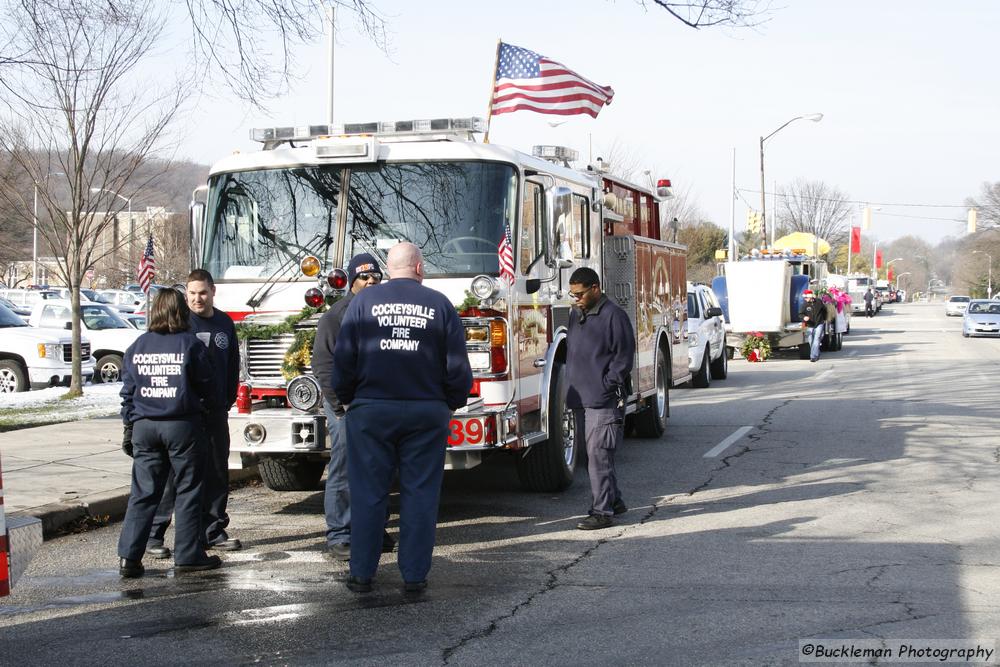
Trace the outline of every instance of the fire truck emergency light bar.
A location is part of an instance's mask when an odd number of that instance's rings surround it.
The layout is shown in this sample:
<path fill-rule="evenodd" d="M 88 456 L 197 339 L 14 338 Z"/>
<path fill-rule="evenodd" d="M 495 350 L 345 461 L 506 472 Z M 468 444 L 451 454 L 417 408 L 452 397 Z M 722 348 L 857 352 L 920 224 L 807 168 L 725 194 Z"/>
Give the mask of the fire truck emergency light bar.
<path fill-rule="evenodd" d="M 408 135 L 430 133 L 483 133 L 485 128 L 484 119 L 477 117 L 447 118 L 324 125 L 315 125 L 292 127 L 255 128 L 250 131 L 251 140 L 263 143 L 290 141 L 308 141 L 326 137 L 361 135 Z"/>

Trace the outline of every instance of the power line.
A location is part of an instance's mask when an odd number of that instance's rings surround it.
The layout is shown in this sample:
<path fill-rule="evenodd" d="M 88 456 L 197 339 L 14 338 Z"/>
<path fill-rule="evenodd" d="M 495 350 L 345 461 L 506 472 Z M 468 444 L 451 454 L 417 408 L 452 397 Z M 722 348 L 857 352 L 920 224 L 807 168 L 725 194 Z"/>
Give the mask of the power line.
<path fill-rule="evenodd" d="M 869 206 L 913 207 L 918 208 L 957 208 L 966 209 L 970 208 L 967 204 L 928 204 L 906 203 L 891 203 L 866 200 L 858 200 L 834 198 L 815 197 L 806 195 L 785 193 L 777 193 L 764 191 L 766 196 L 775 196 L 785 198 L 796 198 L 818 201 L 841 202 Z M 759 190 L 744 188 L 737 188 L 737 192 L 743 192 L 756 195 L 760 194 Z"/>

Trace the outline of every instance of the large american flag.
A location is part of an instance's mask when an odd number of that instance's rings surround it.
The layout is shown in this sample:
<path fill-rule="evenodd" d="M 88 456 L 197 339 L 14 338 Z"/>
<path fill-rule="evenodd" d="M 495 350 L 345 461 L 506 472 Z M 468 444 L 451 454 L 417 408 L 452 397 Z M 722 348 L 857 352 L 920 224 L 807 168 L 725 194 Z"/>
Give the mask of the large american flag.
<path fill-rule="evenodd" d="M 498 251 L 500 275 L 500 279 L 504 281 L 509 285 L 514 283 L 515 278 L 514 271 L 513 251 L 512 247 L 511 234 L 509 223 L 505 223 L 504 230 L 504 234 L 498 246 Z"/>
<path fill-rule="evenodd" d="M 138 265 L 138 281 L 144 293 L 148 295 L 150 286 L 153 280 L 155 272 L 154 244 L 152 235 L 150 235 L 143 255 Z"/>
<path fill-rule="evenodd" d="M 496 73 L 491 116 L 523 110 L 546 114 L 566 115 L 585 114 L 596 117 L 603 106 L 611 102 L 615 91 L 610 87 L 597 85 L 559 63 L 526 49 L 501 42 Z"/>

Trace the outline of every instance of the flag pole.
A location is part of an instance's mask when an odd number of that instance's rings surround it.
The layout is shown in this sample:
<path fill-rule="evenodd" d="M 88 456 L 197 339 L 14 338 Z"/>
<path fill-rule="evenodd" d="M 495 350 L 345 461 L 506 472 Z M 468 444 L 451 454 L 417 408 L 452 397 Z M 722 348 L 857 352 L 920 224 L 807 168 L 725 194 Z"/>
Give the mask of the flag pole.
<path fill-rule="evenodd" d="M 483 141 L 484 145 L 489 143 L 489 136 L 493 105 L 496 77 L 498 69 L 500 49 L 501 49 L 502 40 L 498 38 L 496 49 L 494 66 L 490 80 L 490 88 L 488 108 L 486 120 L 486 127 Z"/>

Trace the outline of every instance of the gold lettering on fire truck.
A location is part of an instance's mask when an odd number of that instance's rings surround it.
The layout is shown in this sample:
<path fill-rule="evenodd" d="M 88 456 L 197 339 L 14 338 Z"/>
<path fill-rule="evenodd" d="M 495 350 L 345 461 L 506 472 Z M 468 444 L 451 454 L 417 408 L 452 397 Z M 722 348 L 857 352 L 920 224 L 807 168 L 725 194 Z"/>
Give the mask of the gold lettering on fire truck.
<path fill-rule="evenodd" d="M 395 350 L 418 351 L 420 341 L 411 339 L 411 329 L 426 329 L 429 322 L 435 318 L 435 309 L 416 304 L 400 303 L 375 304 L 371 308 L 371 315 L 376 321 L 386 336 L 379 340 L 379 350 Z"/>

